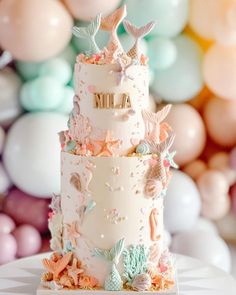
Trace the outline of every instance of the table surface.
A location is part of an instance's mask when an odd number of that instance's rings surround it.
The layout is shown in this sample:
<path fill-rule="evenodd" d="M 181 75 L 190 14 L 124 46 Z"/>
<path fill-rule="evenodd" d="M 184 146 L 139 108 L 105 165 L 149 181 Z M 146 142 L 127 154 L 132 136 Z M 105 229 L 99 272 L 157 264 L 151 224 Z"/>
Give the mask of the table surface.
<path fill-rule="evenodd" d="M 231 295 L 236 295 L 236 280 L 230 275 L 219 269 L 198 260 L 180 255 L 174 255 L 174 259 L 177 270 L 179 293 L 181 295 L 220 295 L 224 294 Z M 36 294 L 36 289 L 37 289 L 42 271 L 41 261 L 43 257 L 47 256 L 48 254 L 39 255 L 19 260 L 9 264 L 0 267 L 0 295 L 32 295 Z"/>

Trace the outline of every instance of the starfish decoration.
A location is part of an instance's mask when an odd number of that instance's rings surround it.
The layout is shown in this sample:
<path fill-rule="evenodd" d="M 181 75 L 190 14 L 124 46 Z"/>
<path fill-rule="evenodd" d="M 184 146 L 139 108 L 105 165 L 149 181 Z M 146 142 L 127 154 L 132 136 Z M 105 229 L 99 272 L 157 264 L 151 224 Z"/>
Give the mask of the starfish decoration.
<path fill-rule="evenodd" d="M 71 266 L 67 266 L 68 274 L 73 280 L 74 281 L 74 285 L 77 286 L 78 286 L 79 281 L 78 280 L 78 275 L 84 272 L 84 270 L 79 268 L 78 267 L 78 262 L 76 258 L 74 258 Z"/>
<path fill-rule="evenodd" d="M 66 224 L 67 232 L 67 236 L 69 240 L 70 241 L 73 248 L 75 248 L 77 245 L 76 239 L 80 237 L 81 236 L 77 229 L 77 222 L 75 221 L 73 221 L 72 224 Z"/>
<path fill-rule="evenodd" d="M 127 74 L 127 70 L 132 66 L 132 63 L 127 65 L 125 65 L 120 57 L 118 57 L 117 60 L 118 68 L 119 66 L 118 70 L 114 70 L 109 72 L 112 73 L 117 73 L 117 79 L 116 77 L 117 85 L 121 85 L 124 81 L 130 79 L 130 80 L 134 80 L 135 79 L 131 76 Z"/>
<path fill-rule="evenodd" d="M 121 142 L 120 140 L 114 140 L 111 136 L 110 131 L 107 131 L 106 135 L 105 140 L 98 140 L 94 142 L 99 145 L 100 145 L 101 149 L 97 155 L 95 156 L 113 156 L 113 152 L 112 149 L 119 146 Z"/>
<path fill-rule="evenodd" d="M 55 214 L 60 212 L 61 210 L 61 196 L 59 195 L 53 194 L 51 203 L 49 207 L 52 209 L 53 213 L 55 213 Z"/>
<path fill-rule="evenodd" d="M 167 151 L 166 158 L 166 159 L 169 165 L 174 168 L 177 169 L 180 167 L 175 163 L 174 158 L 176 154 L 176 151 L 174 151 L 170 153 L 168 152 Z"/>

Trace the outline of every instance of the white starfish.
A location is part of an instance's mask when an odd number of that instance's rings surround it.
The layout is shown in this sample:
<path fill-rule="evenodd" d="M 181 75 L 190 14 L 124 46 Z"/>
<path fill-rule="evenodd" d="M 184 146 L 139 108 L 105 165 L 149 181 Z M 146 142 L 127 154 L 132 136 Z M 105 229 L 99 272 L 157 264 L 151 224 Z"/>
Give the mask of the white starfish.
<path fill-rule="evenodd" d="M 135 79 L 131 76 L 127 74 L 127 70 L 134 64 L 131 63 L 127 65 L 126 65 L 123 63 L 121 58 L 119 56 L 117 59 L 117 63 L 119 67 L 117 70 L 114 70 L 109 73 L 116 73 L 117 75 L 117 85 L 121 85 L 124 81 L 128 79 L 130 80 L 134 80 Z"/>

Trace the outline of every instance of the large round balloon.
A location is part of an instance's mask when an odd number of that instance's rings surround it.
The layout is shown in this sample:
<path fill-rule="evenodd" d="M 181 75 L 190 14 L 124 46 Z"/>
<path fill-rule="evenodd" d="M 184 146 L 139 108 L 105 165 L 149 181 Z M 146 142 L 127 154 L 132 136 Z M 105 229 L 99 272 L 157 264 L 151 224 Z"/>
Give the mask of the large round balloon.
<path fill-rule="evenodd" d="M 41 232 L 43 233 L 48 230 L 48 222 L 49 204 L 49 200 L 47 199 L 35 198 L 34 196 L 28 195 L 21 191 L 15 188 L 11 190 L 3 202 L 3 211 L 14 219 L 16 223 L 20 225 L 23 224 L 29 224 L 33 226 Z"/>
<path fill-rule="evenodd" d="M 210 90 L 211 90 L 217 95 L 223 98 L 227 99 L 236 100 L 236 51 L 234 47 L 227 47 L 220 45 L 216 43 L 209 49 L 205 56 L 203 64 L 203 71 L 206 83 Z"/>
<path fill-rule="evenodd" d="M 199 93 L 203 87 L 202 62 L 202 50 L 198 44 L 186 35 L 182 35 L 173 40 L 177 50 L 177 56 L 175 61 L 171 66 L 164 70 L 160 70 L 156 72 L 155 78 L 152 86 L 153 91 L 166 101 L 175 102 L 181 102 L 189 100 Z"/>
<path fill-rule="evenodd" d="M 66 129 L 67 117 L 56 113 L 33 113 L 22 116 L 9 130 L 3 155 L 5 166 L 14 184 L 23 191 L 32 195 L 48 197 L 54 193 L 59 193 L 60 189 L 60 147 L 57 133 L 62 130 Z"/>
<path fill-rule="evenodd" d="M 184 28 L 187 22 L 188 16 L 188 0 L 175 0 L 177 1 L 169 0 L 148 0 L 150 1 L 142 0 L 126 0 L 128 14 L 127 18 L 139 27 L 145 24 L 150 21 L 156 20 L 157 24 L 151 34 L 157 34 L 163 36 L 172 37 L 178 35 Z"/>
<path fill-rule="evenodd" d="M 19 77 L 13 70 L 9 68 L 6 68 L 0 71 L 0 90 L 1 88 L 0 95 L 0 124 L 3 125 L 8 125 L 20 114 L 22 110 L 19 101 L 19 94 L 21 86 L 21 81 Z"/>
<path fill-rule="evenodd" d="M 164 201 L 165 210 L 164 211 L 164 223 L 166 228 L 170 233 L 174 233 L 182 231 L 191 229 L 196 223 L 200 213 L 200 205 L 201 207 L 200 196 L 198 190 L 193 180 L 183 172 L 174 169 L 173 173 L 173 177 L 169 185 Z"/>
<path fill-rule="evenodd" d="M 63 0 L 69 10 L 73 16 L 74 18 L 82 20 L 90 20 L 95 17 L 98 13 L 107 14 L 111 12 L 116 9 L 116 7 L 120 4 L 121 0 L 108 0 L 110 1 L 104 0 L 95 0 L 97 1 L 91 0 L 85 0 L 87 1 L 81 0 Z"/>
<path fill-rule="evenodd" d="M 68 43 L 71 37 L 71 29 L 73 25 L 73 21 L 70 15 L 64 7 L 59 1 L 51 0 L 33 0 L 2 0 L 0 3 L 0 44 L 2 48 L 10 51 L 14 58 L 27 61 L 38 61 L 46 59 L 55 55 L 61 51 Z"/>
<path fill-rule="evenodd" d="M 173 239 L 171 248 L 174 252 L 193 257 L 214 265 L 217 267 L 222 269 L 227 272 L 230 272 L 231 268 L 231 258 L 229 249 L 224 241 L 218 236 L 214 233 L 211 233 L 204 230 L 193 230 L 177 234 Z"/>
<path fill-rule="evenodd" d="M 173 145 L 173 149 L 177 151 L 175 158 L 175 161 L 180 165 L 185 165 L 195 159 L 200 155 L 204 148 L 206 140 L 206 134 L 204 125 L 200 115 L 192 106 L 185 104 L 178 104 L 173 106 L 167 118 L 167 122 L 172 126 L 173 130 L 176 135 L 175 141 Z"/>
<path fill-rule="evenodd" d="M 205 105 L 203 114 L 207 129 L 210 136 L 218 145 L 229 147 L 233 147 L 236 143 L 236 100 L 224 100 L 216 97 L 212 97 Z"/>

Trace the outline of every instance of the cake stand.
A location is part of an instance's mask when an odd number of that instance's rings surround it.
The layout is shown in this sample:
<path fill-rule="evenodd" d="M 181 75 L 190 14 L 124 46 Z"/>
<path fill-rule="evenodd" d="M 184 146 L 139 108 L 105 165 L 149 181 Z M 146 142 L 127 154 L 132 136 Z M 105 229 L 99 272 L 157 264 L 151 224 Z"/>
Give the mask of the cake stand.
<path fill-rule="evenodd" d="M 231 295 L 236 295 L 236 281 L 228 274 L 219 269 L 198 260 L 180 255 L 175 255 L 174 258 L 176 262 L 176 266 L 178 275 L 178 281 L 179 295 L 220 295 L 224 294 Z M 40 276 L 43 271 L 41 261 L 48 254 L 42 254 L 24 259 L 18 260 L 14 262 L 0 267 L 0 295 L 35 295 L 40 281 Z M 86 291 L 84 293 L 90 294 L 94 292 Z M 103 291 L 100 291 L 99 294 L 107 294 Z M 120 292 L 112 292 L 113 294 L 120 293 Z M 63 294 L 60 290 L 58 294 Z M 135 295 L 136 291 L 131 293 Z M 76 292 L 72 293 L 76 295 Z M 122 292 L 124 294 L 128 292 Z"/>

